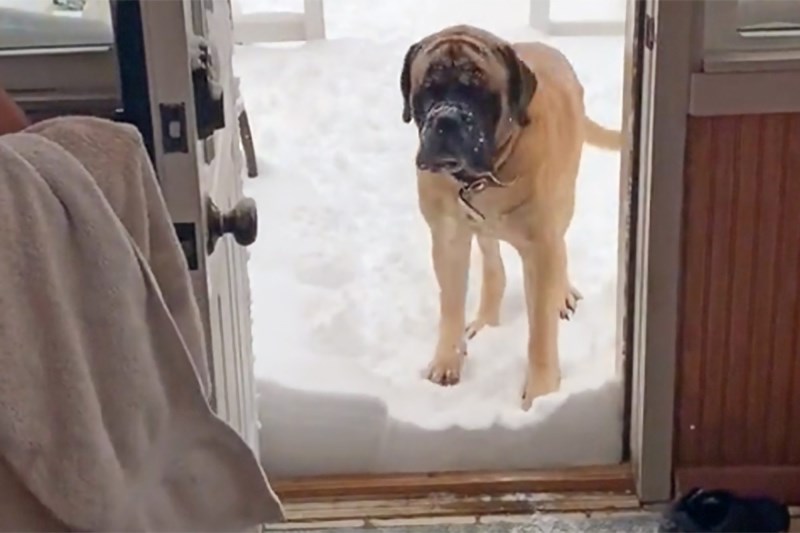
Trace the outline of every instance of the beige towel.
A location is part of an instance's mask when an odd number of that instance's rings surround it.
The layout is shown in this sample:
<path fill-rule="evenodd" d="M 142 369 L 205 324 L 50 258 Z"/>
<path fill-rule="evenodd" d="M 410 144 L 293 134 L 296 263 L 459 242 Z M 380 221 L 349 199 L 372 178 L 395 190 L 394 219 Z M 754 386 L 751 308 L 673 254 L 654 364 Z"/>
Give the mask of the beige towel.
<path fill-rule="evenodd" d="M 199 378 L 205 361 L 195 307 L 185 294 L 189 287 L 186 272 L 175 271 L 178 246 L 139 135 L 133 128 L 95 119 L 72 118 L 46 122 L 26 132 L 0 137 L 0 382 L 0 523 L 0 530 L 167 531 L 237 531 L 283 518 L 280 506 L 252 452 L 238 435 L 209 410 Z"/>
<path fill-rule="evenodd" d="M 115 213 L 125 227 L 151 269 L 167 306 L 179 329 L 206 392 L 210 395 L 210 382 L 204 334 L 199 312 L 190 279 L 187 273 L 185 260 L 173 228 L 150 161 L 143 149 L 138 131 L 131 127 L 92 117 L 66 117 L 43 121 L 29 127 L 26 131 L 38 134 L 59 144 L 81 163 L 93 178 Z"/>

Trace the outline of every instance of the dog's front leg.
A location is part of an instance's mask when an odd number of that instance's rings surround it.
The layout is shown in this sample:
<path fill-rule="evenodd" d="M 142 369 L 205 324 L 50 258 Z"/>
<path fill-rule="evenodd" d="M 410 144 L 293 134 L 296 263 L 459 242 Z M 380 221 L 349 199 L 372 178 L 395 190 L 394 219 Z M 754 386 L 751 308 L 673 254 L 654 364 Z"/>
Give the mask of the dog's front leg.
<path fill-rule="evenodd" d="M 522 408 L 528 410 L 536 398 L 558 390 L 561 378 L 558 351 L 558 323 L 560 310 L 564 301 L 564 292 L 567 281 L 566 272 L 566 247 L 563 238 L 555 238 L 542 242 L 536 242 L 521 251 L 523 262 L 525 289 L 529 326 L 528 355 L 528 365 L 523 394 Z"/>
<path fill-rule="evenodd" d="M 480 301 L 477 316 L 467 327 L 466 332 L 467 339 L 471 339 L 486 326 L 498 326 L 501 305 L 506 283 L 505 271 L 498 240 L 487 236 L 478 235 L 477 240 L 482 253 L 482 279 Z"/>
<path fill-rule="evenodd" d="M 433 264 L 440 291 L 440 316 L 438 340 L 435 354 L 428 370 L 428 380 L 441 385 L 453 385 L 459 382 L 466 349 L 464 344 L 465 310 L 472 233 L 470 229 L 454 219 L 443 217 L 431 225 L 432 249 Z"/>

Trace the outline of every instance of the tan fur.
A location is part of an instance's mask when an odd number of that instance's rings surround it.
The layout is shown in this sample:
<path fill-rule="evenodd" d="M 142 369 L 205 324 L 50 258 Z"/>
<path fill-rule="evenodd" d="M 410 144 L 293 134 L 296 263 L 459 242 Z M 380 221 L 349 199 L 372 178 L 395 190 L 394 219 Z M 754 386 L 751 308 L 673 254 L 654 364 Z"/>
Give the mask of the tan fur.
<path fill-rule="evenodd" d="M 608 150 L 620 150 L 622 147 L 622 136 L 620 131 L 616 130 L 612 130 L 604 127 L 595 122 L 588 117 L 585 117 L 585 142 L 594 146 Z"/>
<path fill-rule="evenodd" d="M 513 145 L 497 176 L 501 181 L 512 184 L 506 188 L 489 188 L 474 197 L 472 203 L 486 217 L 481 223 L 471 220 L 457 199 L 459 185 L 452 177 L 418 171 L 419 206 L 431 232 L 433 265 L 440 289 L 440 319 L 438 343 L 427 375 L 432 381 L 445 385 L 458 383 L 466 354 L 465 339 L 476 335 L 482 327 L 499 324 L 501 302 L 505 288 L 505 272 L 499 249 L 499 240 L 509 242 L 522 257 L 529 328 L 527 373 L 522 392 L 522 407 L 528 410 L 535 398 L 558 390 L 561 380 L 557 342 L 559 316 L 567 316 L 581 297 L 568 279 L 565 234 L 573 216 L 576 180 L 584 142 L 608 149 L 620 149 L 621 134 L 598 125 L 585 115 L 583 89 L 569 62 L 559 51 L 540 43 L 514 44 L 517 54 L 535 74 L 539 84 L 527 111 L 532 122 L 525 127 L 511 126 L 506 107 L 497 132 L 498 142 L 509 137 Z M 427 66 L 447 55 L 467 54 L 478 66 L 490 85 L 504 89 L 507 83 L 507 69 L 492 51 L 503 43 L 490 34 L 467 27 L 450 28 L 428 38 L 411 71 L 412 93 L 418 89 Z M 471 244 L 476 235 L 483 259 L 480 305 L 476 316 L 469 324 L 464 313 Z M 484 54 L 462 44 L 466 41 L 479 44 Z M 447 40 L 457 43 L 448 49 Z"/>

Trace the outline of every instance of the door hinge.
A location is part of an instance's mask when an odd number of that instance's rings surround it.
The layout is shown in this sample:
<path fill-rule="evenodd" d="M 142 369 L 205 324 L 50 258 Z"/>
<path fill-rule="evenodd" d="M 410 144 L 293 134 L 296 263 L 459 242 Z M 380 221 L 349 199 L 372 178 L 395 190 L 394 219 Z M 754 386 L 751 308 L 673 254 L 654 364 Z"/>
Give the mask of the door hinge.
<path fill-rule="evenodd" d="M 654 50 L 655 40 L 655 21 L 652 15 L 648 14 L 645 14 L 644 27 L 644 43 L 646 47 L 650 50 Z"/>
<path fill-rule="evenodd" d="M 188 153 L 188 137 L 185 106 L 182 102 L 178 104 L 159 104 L 159 110 L 161 123 L 162 137 L 162 144 L 164 153 Z"/>

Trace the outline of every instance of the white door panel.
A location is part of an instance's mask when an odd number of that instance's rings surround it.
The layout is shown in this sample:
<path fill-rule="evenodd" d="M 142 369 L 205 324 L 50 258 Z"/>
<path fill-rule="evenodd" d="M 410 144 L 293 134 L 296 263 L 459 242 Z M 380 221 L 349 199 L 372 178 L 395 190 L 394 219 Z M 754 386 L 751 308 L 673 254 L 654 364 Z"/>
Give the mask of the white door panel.
<path fill-rule="evenodd" d="M 217 396 L 218 401 L 224 403 L 230 420 L 253 445 L 257 447 L 257 424 L 254 409 L 254 390 L 252 386 L 253 365 L 251 344 L 249 339 L 250 319 L 249 296 L 239 278 L 246 274 L 245 263 L 246 251 L 231 238 L 226 238 L 218 244 L 219 248 L 209 258 L 208 273 L 211 292 L 221 295 L 227 299 L 226 321 L 229 333 L 225 355 L 218 363 L 224 369 L 226 394 Z M 213 8 L 205 10 L 205 36 L 215 49 L 217 79 L 224 89 L 226 127 L 216 132 L 213 138 L 213 158 L 205 167 L 207 174 L 203 182 L 206 187 L 205 193 L 214 200 L 222 211 L 231 211 L 242 198 L 241 175 L 244 167 L 239 142 L 234 89 L 237 85 L 232 69 L 233 44 L 231 15 L 229 2 L 221 0 L 204 3 Z"/>
<path fill-rule="evenodd" d="M 168 206 L 175 222 L 195 224 L 194 242 L 187 243 L 197 249 L 197 266 L 192 275 L 206 326 L 213 393 L 212 403 L 219 414 L 257 450 L 257 421 L 254 408 L 253 367 L 248 286 L 246 282 L 246 252 L 233 236 L 243 242 L 254 237 L 254 210 L 242 202 L 242 158 L 239 145 L 237 117 L 235 111 L 236 85 L 232 70 L 233 41 L 229 3 L 225 0 L 159 0 L 159 2 L 141 1 L 156 148 L 155 158 Z M 214 82 L 221 88 L 224 101 L 224 125 L 205 140 L 198 138 L 198 123 L 203 119 L 195 114 L 195 92 L 190 65 L 197 52 L 197 35 L 213 49 L 211 60 Z M 185 128 L 185 142 L 176 142 L 177 149 L 166 151 L 162 137 Z M 184 125 L 168 123 L 173 119 L 163 114 L 165 104 L 168 111 L 185 115 Z"/>

